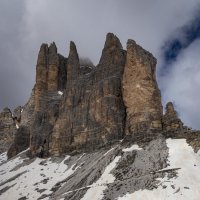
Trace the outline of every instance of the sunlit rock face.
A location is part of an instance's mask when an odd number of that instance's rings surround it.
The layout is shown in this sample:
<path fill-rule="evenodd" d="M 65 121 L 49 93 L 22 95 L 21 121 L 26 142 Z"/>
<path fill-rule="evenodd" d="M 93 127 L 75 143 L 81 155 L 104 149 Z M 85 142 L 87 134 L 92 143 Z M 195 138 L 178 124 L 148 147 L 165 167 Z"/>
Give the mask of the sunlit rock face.
<path fill-rule="evenodd" d="M 126 62 L 124 70 L 123 79 L 123 98 L 126 108 L 127 117 L 126 124 L 126 130 L 127 134 L 131 134 L 150 129 L 162 129 L 162 122 L 161 124 L 162 112 L 161 95 L 157 84 L 155 75 L 156 71 L 156 60 L 153 55 L 148 52 L 138 45 L 132 40 L 128 40 L 127 45 L 127 51 Z"/>

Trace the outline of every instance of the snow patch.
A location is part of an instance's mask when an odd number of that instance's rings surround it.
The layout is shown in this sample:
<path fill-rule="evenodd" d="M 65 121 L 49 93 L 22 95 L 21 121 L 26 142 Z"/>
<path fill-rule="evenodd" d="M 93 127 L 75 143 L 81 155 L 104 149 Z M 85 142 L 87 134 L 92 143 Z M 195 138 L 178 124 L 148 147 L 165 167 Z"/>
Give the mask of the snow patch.
<path fill-rule="evenodd" d="M 16 128 L 19 129 L 19 125 L 17 124 L 16 123 Z"/>
<path fill-rule="evenodd" d="M 135 150 L 142 150 L 142 148 L 141 148 L 136 144 L 132 145 L 131 147 L 123 149 L 122 151 L 125 152 L 129 152 Z"/>
<path fill-rule="evenodd" d="M 59 96 L 60 95 L 63 95 L 63 92 L 62 91 L 58 91 Z"/>
<path fill-rule="evenodd" d="M 129 193 L 122 197 L 119 197 L 118 200 L 133 200 L 131 199 L 138 200 L 161 200 L 159 199 L 166 200 L 184 200 L 188 199 L 195 200 L 200 200 L 200 192 L 199 188 L 200 180 L 200 153 L 194 153 L 192 147 L 187 144 L 185 139 L 167 139 L 166 141 L 169 149 L 169 153 L 168 162 L 169 166 L 163 170 L 171 169 L 180 168 L 177 172 L 177 176 L 170 179 L 166 176 L 162 179 L 156 179 L 160 181 L 158 188 L 153 190 L 139 190 L 134 193 L 130 194 Z"/>
<path fill-rule="evenodd" d="M 118 161 L 120 160 L 121 156 L 117 156 L 106 168 L 104 172 L 100 178 L 94 183 L 90 186 L 87 187 L 90 187 L 86 193 L 81 200 L 88 200 L 90 199 L 99 200 L 103 198 L 103 191 L 107 188 L 107 184 L 112 183 L 115 181 L 115 177 L 111 174 L 111 171 L 115 168 Z"/>

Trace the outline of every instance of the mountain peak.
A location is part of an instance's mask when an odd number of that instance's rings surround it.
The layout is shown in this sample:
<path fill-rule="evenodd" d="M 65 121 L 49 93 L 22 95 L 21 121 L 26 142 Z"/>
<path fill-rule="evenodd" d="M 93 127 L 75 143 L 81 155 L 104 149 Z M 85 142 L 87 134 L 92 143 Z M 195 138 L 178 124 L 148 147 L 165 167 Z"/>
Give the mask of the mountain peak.
<path fill-rule="evenodd" d="M 65 199 L 69 200 L 110 199 L 162 199 L 167 195 L 175 199 L 183 199 L 183 193 L 187 198 L 199 199 L 200 195 L 196 186 L 200 180 L 196 175 L 200 172 L 200 161 L 197 153 L 200 148 L 200 132 L 184 126 L 175 109 L 172 102 L 167 103 L 164 115 L 161 100 L 161 94 L 156 79 L 156 58 L 133 40 L 127 40 L 127 50 L 122 49 L 119 39 L 113 33 L 108 33 L 106 39 L 99 64 L 88 70 L 81 70 L 78 53 L 74 42 L 70 42 L 68 58 L 58 54 L 55 43 L 41 45 L 36 66 L 36 82 L 28 102 L 23 106 L 17 107 L 13 113 L 7 108 L 0 113 L 0 152 L 7 151 L 8 161 L 5 153 L 0 155 L 0 167 L 2 167 L 0 177 L 0 194 L 2 199 Z"/>

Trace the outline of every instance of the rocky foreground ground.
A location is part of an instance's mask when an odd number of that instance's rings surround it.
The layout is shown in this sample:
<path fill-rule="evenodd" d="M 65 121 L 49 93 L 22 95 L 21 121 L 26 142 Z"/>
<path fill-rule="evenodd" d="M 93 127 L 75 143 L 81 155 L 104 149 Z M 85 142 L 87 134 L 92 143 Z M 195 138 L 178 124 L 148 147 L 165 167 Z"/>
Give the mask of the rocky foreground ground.
<path fill-rule="evenodd" d="M 34 200 L 38 199 L 71 200 L 117 200 L 140 200 L 144 199 L 146 200 L 177 199 L 184 200 L 186 199 L 199 200 L 200 196 L 199 184 L 200 182 L 200 150 L 196 154 L 188 144 L 185 139 L 165 139 L 161 136 L 144 146 L 140 146 L 133 144 L 125 145 L 122 140 L 115 144 L 111 147 L 90 153 L 84 153 L 69 156 L 44 158 L 35 158 L 31 159 L 26 156 L 26 151 L 7 161 L 5 153 L 0 155 L 0 199 L 9 200 L 18 199 L 23 200 L 27 199 Z"/>

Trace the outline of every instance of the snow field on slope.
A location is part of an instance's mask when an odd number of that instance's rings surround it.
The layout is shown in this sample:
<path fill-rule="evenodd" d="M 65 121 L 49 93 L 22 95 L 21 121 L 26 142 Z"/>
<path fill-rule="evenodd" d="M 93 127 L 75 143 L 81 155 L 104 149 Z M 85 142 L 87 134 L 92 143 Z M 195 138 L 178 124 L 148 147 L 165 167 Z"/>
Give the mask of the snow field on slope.
<path fill-rule="evenodd" d="M 84 196 L 81 200 L 100 200 L 103 198 L 104 194 L 103 192 L 107 189 L 107 184 L 113 183 L 115 181 L 115 177 L 111 174 L 111 171 L 115 168 L 121 157 L 122 156 L 117 156 L 106 168 L 104 172 L 100 178 L 94 183 L 90 186 L 88 186 L 89 188 L 85 195 Z M 139 146 L 135 144 L 130 147 L 122 150 L 124 152 L 129 152 L 135 150 L 140 150 L 143 148 L 139 148 Z M 103 156 L 105 156 L 116 148 L 117 147 L 114 147 L 112 148 L 106 152 Z"/>
<path fill-rule="evenodd" d="M 53 192 L 49 190 L 57 183 L 63 180 L 69 176 L 74 173 L 74 171 L 79 167 L 73 168 L 74 166 L 73 164 L 70 168 L 64 163 L 70 156 L 66 156 L 61 162 L 53 162 L 49 159 L 45 159 L 37 158 L 31 163 L 21 167 L 15 170 L 14 168 L 23 163 L 24 159 L 17 157 L 7 162 L 2 164 L 0 167 L 0 190 L 7 187 L 11 187 L 7 191 L 0 196 L 0 200 L 10 200 L 17 199 L 21 197 L 26 196 L 30 200 L 34 200 L 38 198 L 43 194 L 47 194 L 47 195 Z M 21 173 L 23 174 L 12 180 L 12 178 Z M 45 164 L 40 164 L 43 160 Z M 5 181 L 9 181 L 2 185 Z"/>
<path fill-rule="evenodd" d="M 114 160 L 107 166 L 104 172 L 98 180 L 94 183 L 91 186 L 87 191 L 86 193 L 81 200 L 101 200 L 103 197 L 103 192 L 107 187 L 107 185 L 105 184 L 113 183 L 115 179 L 115 178 L 110 172 L 115 168 L 118 161 L 120 160 L 121 156 L 116 156 Z"/>
<path fill-rule="evenodd" d="M 153 190 L 140 190 L 135 192 L 131 194 L 127 194 L 123 197 L 119 197 L 118 200 L 176 200 L 200 200 L 200 150 L 198 153 L 194 153 L 192 147 L 188 145 L 185 139 L 167 139 L 166 142 L 169 149 L 169 153 L 168 162 L 169 166 L 162 170 L 177 168 L 181 168 L 177 172 L 177 176 L 170 179 L 166 176 L 162 179 L 156 179 L 160 181 L 158 188 Z"/>

